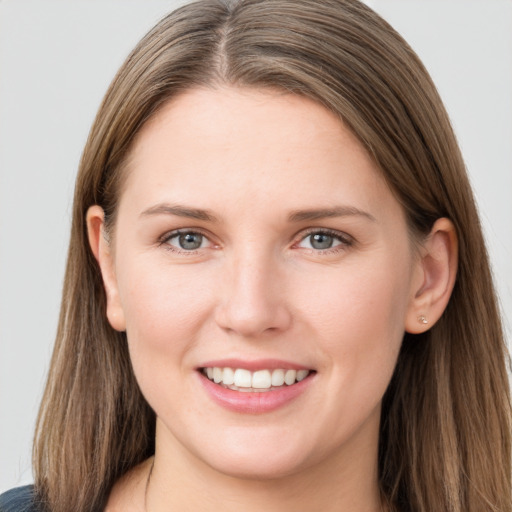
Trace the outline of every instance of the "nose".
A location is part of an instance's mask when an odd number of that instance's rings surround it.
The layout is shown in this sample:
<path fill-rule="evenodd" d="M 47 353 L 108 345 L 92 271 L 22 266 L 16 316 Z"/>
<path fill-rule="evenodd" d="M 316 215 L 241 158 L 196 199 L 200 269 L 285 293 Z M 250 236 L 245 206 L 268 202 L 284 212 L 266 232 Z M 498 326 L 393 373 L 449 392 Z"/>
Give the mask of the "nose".
<path fill-rule="evenodd" d="M 252 254 L 245 257 L 237 257 L 227 264 L 230 268 L 226 273 L 221 286 L 220 299 L 216 312 L 216 322 L 222 329 L 246 338 L 254 338 L 284 331 L 290 327 L 292 316 L 287 301 L 285 281 L 277 263 L 270 256 Z"/>

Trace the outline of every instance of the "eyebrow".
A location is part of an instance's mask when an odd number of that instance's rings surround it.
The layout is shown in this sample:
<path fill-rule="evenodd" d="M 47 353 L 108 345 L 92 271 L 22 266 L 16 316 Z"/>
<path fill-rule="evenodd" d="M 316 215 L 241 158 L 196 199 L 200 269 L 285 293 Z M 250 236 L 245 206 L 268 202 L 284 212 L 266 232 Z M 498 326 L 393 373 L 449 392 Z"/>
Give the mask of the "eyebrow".
<path fill-rule="evenodd" d="M 369 213 L 354 207 L 346 206 L 339 206 L 337 207 L 317 209 L 298 210 L 291 212 L 288 218 L 288 222 L 295 223 L 305 221 L 317 220 L 327 218 L 351 216 L 362 216 L 376 223 L 375 217 Z M 145 210 L 141 213 L 140 217 L 155 215 L 171 215 L 199 220 L 209 222 L 219 222 L 215 215 L 208 210 L 188 207 L 181 205 L 173 205 L 166 203 L 160 203 Z"/>
<path fill-rule="evenodd" d="M 339 206 L 337 207 L 317 209 L 297 210 L 293 212 L 289 215 L 289 222 L 295 222 L 308 221 L 334 217 L 357 216 L 362 216 L 376 223 L 376 219 L 374 216 L 367 212 L 351 206 Z"/>
<path fill-rule="evenodd" d="M 142 217 L 154 215 L 171 215 L 204 221 L 211 222 L 218 222 L 218 219 L 208 210 L 187 207 L 182 205 L 174 205 L 163 203 L 151 207 L 143 211 L 140 215 Z"/>

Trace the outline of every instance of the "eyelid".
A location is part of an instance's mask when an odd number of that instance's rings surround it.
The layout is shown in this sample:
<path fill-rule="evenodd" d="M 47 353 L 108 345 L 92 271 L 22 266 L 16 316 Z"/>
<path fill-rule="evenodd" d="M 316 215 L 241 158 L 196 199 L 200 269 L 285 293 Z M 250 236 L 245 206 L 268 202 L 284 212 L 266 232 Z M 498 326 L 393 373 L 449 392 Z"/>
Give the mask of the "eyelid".
<path fill-rule="evenodd" d="M 172 230 L 166 232 L 157 239 L 158 246 L 162 246 L 167 250 L 174 253 L 178 254 L 195 255 L 200 251 L 209 248 L 215 248 L 219 245 L 212 241 L 212 236 L 206 232 L 202 229 L 193 227 L 189 228 L 180 228 Z M 202 236 L 208 240 L 210 247 L 205 248 L 201 248 L 193 250 L 184 250 L 174 246 L 168 243 L 171 239 L 182 234 L 187 234 L 189 233 L 198 234 Z"/>
<path fill-rule="evenodd" d="M 316 253 L 334 252 L 345 249 L 355 244 L 355 240 L 353 237 L 345 232 L 339 231 L 331 228 L 313 227 L 302 231 L 295 236 L 293 245 L 297 245 L 309 236 L 319 233 L 331 236 L 341 241 L 340 246 L 336 246 L 326 249 L 312 249 L 310 250 Z"/>
<path fill-rule="evenodd" d="M 200 228 L 192 227 L 180 228 L 172 230 L 166 232 L 158 238 L 157 242 L 159 246 L 164 246 L 165 249 L 177 254 L 193 255 L 204 249 L 213 248 L 218 248 L 220 244 L 214 242 L 211 234 Z M 292 247 L 297 245 L 309 236 L 319 233 L 331 236 L 342 242 L 338 245 L 327 249 L 309 249 L 316 254 L 331 253 L 341 251 L 351 246 L 356 242 L 354 238 L 345 232 L 336 230 L 331 228 L 319 227 L 311 227 L 301 231 L 293 237 L 293 242 Z M 205 248 L 201 248 L 194 250 L 182 250 L 168 243 L 169 240 L 181 234 L 187 233 L 192 233 L 199 234 L 207 239 L 210 246 Z M 307 247 L 302 249 L 308 250 Z"/>

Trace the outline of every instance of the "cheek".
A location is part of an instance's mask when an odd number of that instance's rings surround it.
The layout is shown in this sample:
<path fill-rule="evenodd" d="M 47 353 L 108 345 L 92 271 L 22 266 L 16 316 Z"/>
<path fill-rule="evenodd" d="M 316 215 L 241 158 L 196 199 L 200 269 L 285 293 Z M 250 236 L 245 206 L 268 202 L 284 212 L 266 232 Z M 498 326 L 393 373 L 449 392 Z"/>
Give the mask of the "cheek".
<path fill-rule="evenodd" d="M 391 258 L 364 265 L 359 262 L 354 267 L 326 275 L 323 282 L 318 275 L 309 285 L 310 292 L 295 290 L 295 296 L 302 300 L 301 309 L 306 312 L 318 340 L 318 349 L 327 356 L 325 367 L 333 373 L 332 378 L 340 382 L 340 387 L 382 388 L 386 387 L 394 368 L 403 337 L 409 294 L 408 274 L 409 262 L 405 261 L 400 264 Z"/>
<path fill-rule="evenodd" d="M 174 266 L 160 262 L 154 258 L 139 258 L 120 268 L 119 274 L 128 278 L 120 279 L 119 283 L 122 306 L 125 313 L 127 325 L 127 332 L 137 339 L 145 338 L 147 343 L 168 345 L 168 343 L 181 338 L 180 334 L 187 332 L 192 326 L 196 325 L 207 300 L 208 287 L 204 285 L 204 281 L 197 272 L 183 271 L 180 266 Z"/>
<path fill-rule="evenodd" d="M 381 332 L 383 340 L 390 331 L 396 332 L 397 327 L 403 331 L 405 314 L 409 297 L 409 289 L 407 281 L 407 270 L 403 274 L 393 269 L 391 264 L 378 264 L 362 265 L 329 273 L 324 276 L 318 275 L 312 276 L 309 283 L 295 290 L 295 294 L 300 297 L 304 310 L 308 310 L 312 319 L 316 319 L 323 324 L 326 330 L 336 333 L 343 339 L 344 334 L 362 335 L 369 330 Z"/>
<path fill-rule="evenodd" d="M 407 291 L 402 279 L 390 275 L 390 267 L 379 268 L 368 268 L 363 272 L 349 272 L 341 274 L 327 282 L 329 292 L 311 296 L 307 299 L 310 323 L 317 340 L 317 349 L 321 355 L 322 366 L 317 369 L 330 392 L 324 393 L 321 406 L 323 413 L 319 415 L 330 419 L 326 423 L 331 439 L 345 439 L 353 435 L 372 417 L 377 425 L 380 417 L 380 403 L 394 371 L 403 336 Z"/>
<path fill-rule="evenodd" d="M 209 304 L 208 287 L 200 287 L 199 277 L 189 272 L 183 272 L 181 268 L 167 265 L 157 265 L 153 260 L 150 265 L 140 259 L 131 264 L 119 268 L 119 274 L 130 278 L 125 280 L 120 279 L 119 283 L 122 305 L 126 319 L 126 329 L 131 359 L 137 379 L 144 393 L 150 395 L 159 386 L 174 386 L 181 381 L 184 372 L 191 369 L 186 366 L 187 355 L 195 345 L 205 324 Z"/>

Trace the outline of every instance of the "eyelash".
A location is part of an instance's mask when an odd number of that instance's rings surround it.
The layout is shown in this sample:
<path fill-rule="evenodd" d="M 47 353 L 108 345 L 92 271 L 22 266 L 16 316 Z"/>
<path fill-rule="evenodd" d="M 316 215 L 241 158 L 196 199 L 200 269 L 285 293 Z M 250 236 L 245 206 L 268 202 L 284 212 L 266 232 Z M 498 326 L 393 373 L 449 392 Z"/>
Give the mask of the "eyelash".
<path fill-rule="evenodd" d="M 181 249 L 172 245 L 169 243 L 172 239 L 180 236 L 181 235 L 199 235 L 210 241 L 209 237 L 204 233 L 200 230 L 194 229 L 180 229 L 165 233 L 158 241 L 158 245 L 163 247 L 164 249 L 176 254 L 189 256 L 198 254 L 200 248 L 193 250 L 189 250 Z"/>
<path fill-rule="evenodd" d="M 327 249 L 304 248 L 305 250 L 309 250 L 311 254 L 319 255 L 328 254 L 335 254 L 344 251 L 353 246 L 355 242 L 354 238 L 347 234 L 346 233 L 330 229 L 322 228 L 311 228 L 305 231 L 301 232 L 295 245 L 297 245 L 304 241 L 309 237 L 317 234 L 322 235 L 326 235 L 340 242 L 340 244 L 333 247 L 325 248 Z"/>
<path fill-rule="evenodd" d="M 307 250 L 312 254 L 318 255 L 329 254 L 334 254 L 345 250 L 354 245 L 355 241 L 353 238 L 345 233 L 334 230 L 323 228 L 312 228 L 303 231 L 296 237 L 292 247 L 296 247 L 302 242 L 312 235 L 326 235 L 340 242 L 338 245 L 324 249 L 306 248 L 301 248 Z M 167 250 L 176 254 L 189 256 L 197 254 L 202 248 L 191 250 L 181 249 L 170 244 L 169 241 L 181 235 L 199 235 L 203 237 L 211 243 L 209 236 L 200 230 L 194 229 L 179 229 L 167 233 L 160 237 L 157 244 Z"/>

